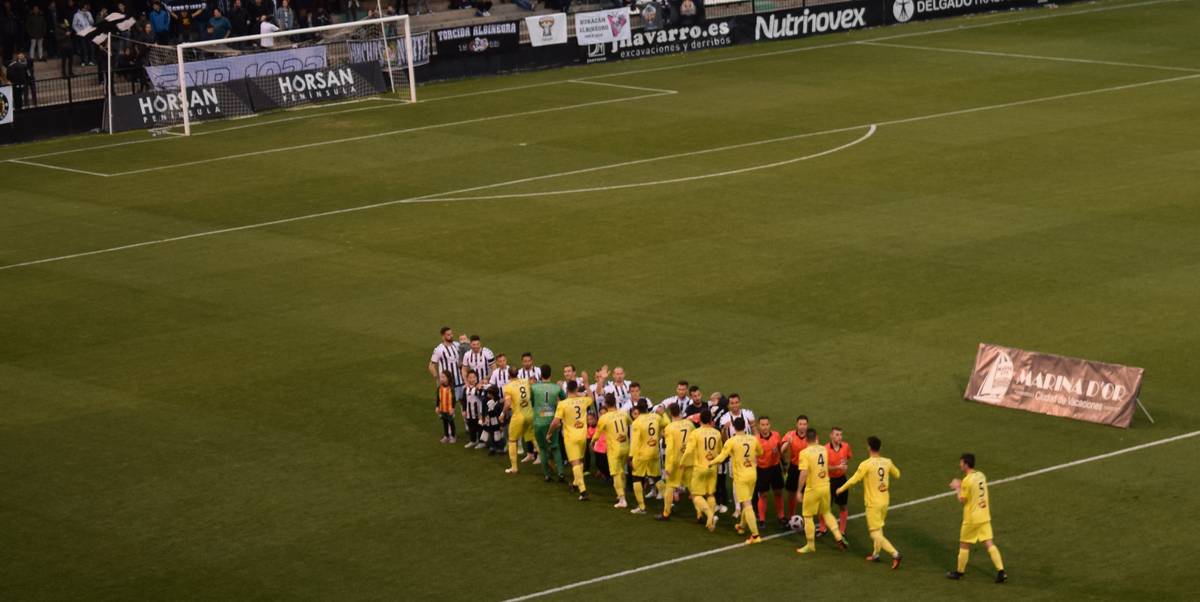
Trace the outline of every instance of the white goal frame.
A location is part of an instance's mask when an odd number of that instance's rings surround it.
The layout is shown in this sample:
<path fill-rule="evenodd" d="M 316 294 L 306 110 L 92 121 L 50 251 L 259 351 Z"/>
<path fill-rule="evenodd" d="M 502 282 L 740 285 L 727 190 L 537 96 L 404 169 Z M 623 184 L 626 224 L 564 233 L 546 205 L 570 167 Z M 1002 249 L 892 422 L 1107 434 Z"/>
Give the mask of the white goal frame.
<path fill-rule="evenodd" d="M 379 24 L 383 42 L 382 52 L 387 56 L 390 85 L 392 93 L 396 91 L 395 80 L 393 73 L 393 56 L 388 48 L 386 30 L 386 25 L 390 23 L 403 22 L 403 35 L 409 87 L 409 102 L 416 103 L 415 71 L 413 61 L 413 46 L 409 14 L 384 17 L 290 30 L 282 30 L 267 34 L 256 34 L 202 41 L 181 43 L 176 46 L 176 57 L 178 73 L 180 102 L 183 118 L 183 136 L 191 135 L 191 122 L 188 108 L 184 53 L 186 49 L 225 45 L 230 43 L 259 41 L 263 39 L 285 37 L 341 29 L 355 28 Z"/>

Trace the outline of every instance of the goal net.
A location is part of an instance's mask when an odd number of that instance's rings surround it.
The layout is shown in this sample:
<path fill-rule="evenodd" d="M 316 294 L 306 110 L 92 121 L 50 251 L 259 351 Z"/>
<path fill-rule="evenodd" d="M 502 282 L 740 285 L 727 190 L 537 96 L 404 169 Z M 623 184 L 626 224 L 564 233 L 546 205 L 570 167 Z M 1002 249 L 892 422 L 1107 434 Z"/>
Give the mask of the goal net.
<path fill-rule="evenodd" d="M 411 29 L 407 14 L 284 31 L 271 31 L 274 26 L 264 26 L 261 34 L 183 43 L 173 46 L 148 46 L 141 49 L 148 87 L 153 91 L 139 99 L 143 113 L 150 111 L 155 118 L 145 125 L 154 128 L 182 126 L 182 134 L 190 136 L 193 124 L 204 121 L 233 118 L 315 103 L 344 102 L 359 98 L 394 93 L 400 101 L 416 102 Z"/>

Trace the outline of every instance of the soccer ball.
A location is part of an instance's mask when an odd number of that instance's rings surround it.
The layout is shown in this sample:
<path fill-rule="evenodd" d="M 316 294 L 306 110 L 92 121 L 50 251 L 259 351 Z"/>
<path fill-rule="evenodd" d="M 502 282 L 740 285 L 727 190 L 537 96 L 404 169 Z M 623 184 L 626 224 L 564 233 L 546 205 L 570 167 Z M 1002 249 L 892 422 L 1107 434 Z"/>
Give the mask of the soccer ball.
<path fill-rule="evenodd" d="M 803 520 L 802 516 L 798 515 L 793 515 L 790 519 L 788 523 L 789 528 L 794 531 L 803 531 Z"/>

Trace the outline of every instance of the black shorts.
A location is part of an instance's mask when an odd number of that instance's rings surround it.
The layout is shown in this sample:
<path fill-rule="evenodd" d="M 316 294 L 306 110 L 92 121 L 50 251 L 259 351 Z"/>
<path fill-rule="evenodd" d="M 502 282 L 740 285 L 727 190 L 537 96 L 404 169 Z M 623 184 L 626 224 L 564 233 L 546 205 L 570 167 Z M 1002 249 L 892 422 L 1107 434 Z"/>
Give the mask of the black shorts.
<path fill-rule="evenodd" d="M 799 487 L 799 482 L 800 470 L 795 463 L 789 465 L 786 479 L 785 488 L 788 491 L 794 493 L 798 491 Z"/>
<path fill-rule="evenodd" d="M 780 465 L 775 465 L 767 468 L 757 468 L 756 491 L 759 493 L 764 493 L 770 490 L 777 490 L 782 489 L 784 485 L 782 471 Z"/>
<path fill-rule="evenodd" d="M 840 494 L 836 493 L 837 489 L 847 482 L 847 477 L 843 475 L 839 477 L 830 477 L 830 483 L 831 499 L 832 503 L 836 504 L 843 507 L 847 506 L 849 493 L 848 490 L 841 493 Z"/>

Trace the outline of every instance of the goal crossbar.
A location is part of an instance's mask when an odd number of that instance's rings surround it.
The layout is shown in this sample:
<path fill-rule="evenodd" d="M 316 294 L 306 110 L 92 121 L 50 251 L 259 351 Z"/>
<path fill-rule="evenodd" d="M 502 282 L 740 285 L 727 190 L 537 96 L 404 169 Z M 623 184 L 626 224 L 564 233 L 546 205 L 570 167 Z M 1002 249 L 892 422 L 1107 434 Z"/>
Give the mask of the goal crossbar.
<path fill-rule="evenodd" d="M 388 62 L 389 78 L 392 71 L 392 55 L 386 51 L 387 41 L 386 26 L 391 23 L 402 22 L 406 70 L 409 84 L 409 102 L 416 103 L 415 76 L 410 15 L 394 15 L 390 16 L 289 30 L 284 30 L 263 34 L 257 34 L 181 43 L 176 46 L 176 60 L 180 85 L 180 104 L 183 120 L 184 135 L 190 135 L 191 125 L 189 117 L 184 51 L 188 49 L 216 46 L 309 34 L 379 24 L 385 52 Z M 393 78 L 390 86 L 395 92 L 395 83 Z"/>

